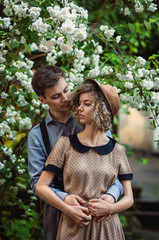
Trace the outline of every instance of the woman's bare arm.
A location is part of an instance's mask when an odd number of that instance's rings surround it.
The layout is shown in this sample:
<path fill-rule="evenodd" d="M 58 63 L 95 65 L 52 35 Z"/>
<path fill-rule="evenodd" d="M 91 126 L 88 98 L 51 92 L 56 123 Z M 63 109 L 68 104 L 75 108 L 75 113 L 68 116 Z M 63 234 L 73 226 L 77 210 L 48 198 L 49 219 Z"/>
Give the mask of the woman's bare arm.
<path fill-rule="evenodd" d="M 131 207 L 133 203 L 133 196 L 131 182 L 130 180 L 125 180 L 121 182 L 124 188 L 123 197 L 117 202 L 112 204 L 105 201 L 101 199 L 93 199 L 89 201 L 89 208 L 91 215 L 96 217 L 103 216 L 107 214 L 111 214 L 120 212 L 121 211 L 125 210 Z"/>
<path fill-rule="evenodd" d="M 71 206 L 66 203 L 59 198 L 49 187 L 55 175 L 55 174 L 49 171 L 43 171 L 36 185 L 36 189 L 35 190 L 37 195 L 41 198 L 47 202 L 51 205 L 65 213 L 75 222 L 80 225 L 86 225 L 89 223 L 84 221 L 85 218 L 91 218 L 91 216 L 89 214 L 88 209 L 82 206 Z"/>

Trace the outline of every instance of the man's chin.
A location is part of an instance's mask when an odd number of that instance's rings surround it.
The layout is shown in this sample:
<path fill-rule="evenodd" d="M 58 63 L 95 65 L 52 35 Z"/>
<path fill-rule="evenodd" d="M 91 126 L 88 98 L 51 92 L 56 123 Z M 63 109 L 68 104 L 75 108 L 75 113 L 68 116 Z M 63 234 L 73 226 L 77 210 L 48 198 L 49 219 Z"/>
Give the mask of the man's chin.
<path fill-rule="evenodd" d="M 70 112 L 70 107 L 66 108 L 65 108 L 61 111 L 64 112 Z"/>
<path fill-rule="evenodd" d="M 71 107 L 70 103 L 69 105 L 63 107 L 63 111 L 70 111 Z"/>

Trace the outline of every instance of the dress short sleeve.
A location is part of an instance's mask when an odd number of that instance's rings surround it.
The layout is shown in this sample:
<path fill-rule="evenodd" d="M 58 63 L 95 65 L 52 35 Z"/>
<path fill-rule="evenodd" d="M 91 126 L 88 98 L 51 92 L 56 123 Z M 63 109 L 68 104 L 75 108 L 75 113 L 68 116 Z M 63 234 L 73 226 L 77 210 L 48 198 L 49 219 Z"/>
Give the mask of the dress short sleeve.
<path fill-rule="evenodd" d="M 119 162 L 118 161 L 119 166 L 118 171 L 118 176 L 119 180 L 132 180 L 133 178 L 133 176 L 131 168 L 128 160 L 126 154 L 126 148 L 123 146 L 119 144 L 116 144 L 118 149 L 116 154 Z"/>
<path fill-rule="evenodd" d="M 65 156 L 70 146 L 70 142 L 68 137 L 65 137 L 63 136 L 59 138 L 50 154 L 49 155 L 45 164 L 45 166 L 43 170 L 45 170 L 53 172 L 56 174 L 60 171 L 59 170 L 63 168 L 65 159 Z"/>

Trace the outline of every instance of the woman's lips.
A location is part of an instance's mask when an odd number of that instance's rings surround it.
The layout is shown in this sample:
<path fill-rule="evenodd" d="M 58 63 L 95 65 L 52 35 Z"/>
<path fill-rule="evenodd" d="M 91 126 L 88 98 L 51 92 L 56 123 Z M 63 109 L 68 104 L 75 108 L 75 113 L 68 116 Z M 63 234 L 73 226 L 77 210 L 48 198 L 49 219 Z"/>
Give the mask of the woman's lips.
<path fill-rule="evenodd" d="M 84 116 L 81 114 L 78 115 L 79 118 L 83 118 Z"/>

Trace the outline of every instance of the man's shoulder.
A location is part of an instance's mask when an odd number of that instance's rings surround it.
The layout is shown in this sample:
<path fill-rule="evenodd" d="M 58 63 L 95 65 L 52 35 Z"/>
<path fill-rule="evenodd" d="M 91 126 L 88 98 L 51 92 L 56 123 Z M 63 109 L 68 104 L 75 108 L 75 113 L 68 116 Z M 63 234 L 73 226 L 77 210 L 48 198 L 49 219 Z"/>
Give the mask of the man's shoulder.
<path fill-rule="evenodd" d="M 35 136 L 35 135 L 39 135 L 40 133 L 40 123 L 39 123 L 33 127 L 29 132 L 28 137 Z"/>

